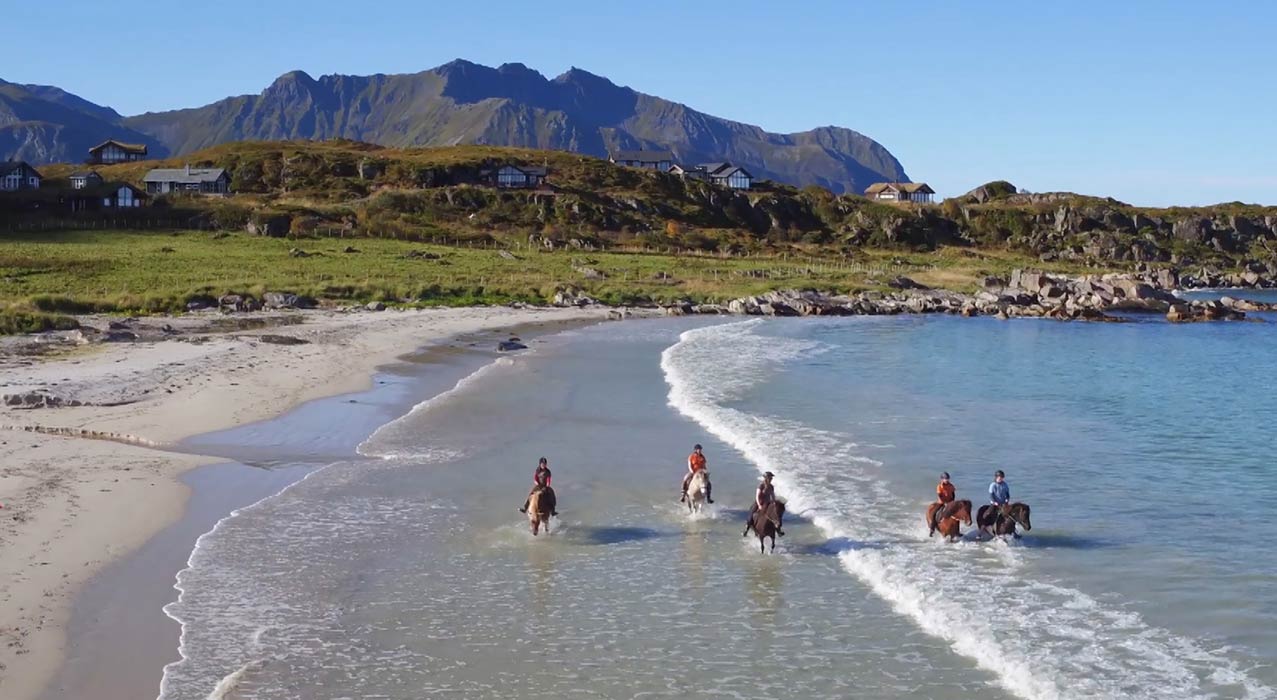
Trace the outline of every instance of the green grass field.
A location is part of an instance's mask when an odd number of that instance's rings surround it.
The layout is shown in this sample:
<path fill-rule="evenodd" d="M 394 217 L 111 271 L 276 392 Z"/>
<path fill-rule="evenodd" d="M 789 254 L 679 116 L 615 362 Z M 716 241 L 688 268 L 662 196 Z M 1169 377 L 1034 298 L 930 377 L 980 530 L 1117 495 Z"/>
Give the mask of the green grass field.
<path fill-rule="evenodd" d="M 82 313 L 93 312 L 150 313 L 181 311 L 192 297 L 238 292 L 290 291 L 330 302 L 383 302 L 414 305 L 464 305 L 518 301 L 545 303 L 560 288 L 571 285 L 612 304 L 673 300 L 720 301 L 774 289 L 795 287 L 845 291 L 879 287 L 891 276 L 903 274 L 922 282 L 953 289 L 973 289 L 980 274 L 1000 274 L 1033 261 L 1014 254 L 951 248 L 924 254 L 865 250 L 850 259 L 793 255 L 762 257 L 679 256 L 628 252 L 510 249 L 511 258 L 494 248 L 464 248 L 369 238 L 317 238 L 296 240 L 210 232 L 65 231 L 0 237 L 0 304 L 12 312 Z M 604 279 L 587 276 L 587 267 L 604 274 Z M 409 257 L 410 253 L 435 255 L 439 258 Z M 290 255 L 292 248 L 310 255 Z"/>

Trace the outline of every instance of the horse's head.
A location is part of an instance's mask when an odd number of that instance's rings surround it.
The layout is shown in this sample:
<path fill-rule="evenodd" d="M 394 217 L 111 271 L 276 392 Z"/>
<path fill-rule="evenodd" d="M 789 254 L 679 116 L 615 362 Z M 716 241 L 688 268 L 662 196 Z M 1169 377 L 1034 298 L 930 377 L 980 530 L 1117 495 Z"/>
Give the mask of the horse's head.
<path fill-rule="evenodd" d="M 972 502 L 969 500 L 957 500 L 958 507 L 952 516 L 956 518 L 964 524 L 968 526 L 972 525 Z"/>
<path fill-rule="evenodd" d="M 785 507 L 784 503 L 778 500 L 774 500 L 769 504 L 767 514 L 768 519 L 772 521 L 777 527 L 780 527 L 780 520 L 783 516 L 785 512 Z"/>
<path fill-rule="evenodd" d="M 1010 517 L 1026 531 L 1031 531 L 1030 508 L 1027 504 L 1017 502 L 1010 507 L 1009 511 Z"/>

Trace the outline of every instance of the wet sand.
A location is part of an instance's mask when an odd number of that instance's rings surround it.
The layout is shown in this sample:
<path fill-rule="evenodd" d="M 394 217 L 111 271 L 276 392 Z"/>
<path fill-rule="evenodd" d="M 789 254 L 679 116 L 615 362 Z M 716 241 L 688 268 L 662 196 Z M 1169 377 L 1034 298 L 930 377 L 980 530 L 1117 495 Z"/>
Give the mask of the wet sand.
<path fill-rule="evenodd" d="M 0 411 L 0 634 L 0 697 L 15 700 L 39 697 L 66 658 L 82 661 L 92 656 L 67 636 L 89 627 L 67 627 L 73 602 L 87 583 L 114 562 L 137 551 L 154 536 L 180 521 L 193 484 L 201 484 L 202 474 L 186 484 L 178 477 L 196 467 L 226 461 L 202 449 L 174 447 L 191 436 L 264 420 L 314 399 L 368 388 L 376 369 L 429 344 L 443 347 L 442 353 L 462 352 L 472 342 L 492 349 L 497 338 L 523 324 L 590 322 L 607 318 L 604 311 L 485 308 L 350 314 L 319 312 L 305 314 L 303 323 L 285 328 L 202 334 L 177 341 L 108 345 L 45 360 L 7 354 L 0 361 L 0 394 L 41 390 L 91 405 L 50 409 Z M 171 547 L 157 542 L 148 552 L 170 587 L 177 555 L 199 524 L 193 520 L 173 531 Z M 102 601 L 145 598 L 143 586 L 121 581 Z M 255 336 L 269 331 L 304 339 L 307 344 L 284 346 L 262 343 Z M 234 500 L 207 504 L 210 514 L 234 508 Z M 482 331 L 485 339 L 449 343 L 451 339 Z M 237 499 L 255 495 L 247 486 L 230 489 Z M 110 648 L 131 649 L 112 634 Z M 153 615 L 163 599 L 147 604 Z M 150 643 L 150 632 L 137 633 Z M 95 698 L 105 690 L 94 685 Z"/>

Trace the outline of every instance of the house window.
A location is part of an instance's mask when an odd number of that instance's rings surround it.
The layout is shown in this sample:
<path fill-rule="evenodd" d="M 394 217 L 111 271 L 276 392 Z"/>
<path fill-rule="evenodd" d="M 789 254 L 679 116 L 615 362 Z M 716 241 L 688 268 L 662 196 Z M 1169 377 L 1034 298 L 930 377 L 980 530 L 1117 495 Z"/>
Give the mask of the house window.
<path fill-rule="evenodd" d="M 513 168 L 504 168 L 498 172 L 498 186 L 503 187 L 512 187 L 525 185 L 527 182 L 527 176 L 523 172 Z"/>
<path fill-rule="evenodd" d="M 739 172 L 730 176 L 728 183 L 729 187 L 737 189 L 748 189 L 750 185 L 750 179 L 745 175 Z"/>
<path fill-rule="evenodd" d="M 128 187 L 123 187 L 118 191 L 117 196 L 118 206 L 123 207 L 135 207 L 133 193 Z"/>

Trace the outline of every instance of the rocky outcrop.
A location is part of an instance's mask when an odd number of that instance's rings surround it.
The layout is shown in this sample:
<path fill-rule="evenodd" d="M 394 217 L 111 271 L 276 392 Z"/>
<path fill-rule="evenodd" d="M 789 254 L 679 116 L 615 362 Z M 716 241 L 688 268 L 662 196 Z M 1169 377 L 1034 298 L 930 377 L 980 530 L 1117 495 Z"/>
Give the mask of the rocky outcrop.
<path fill-rule="evenodd" d="M 555 292 L 553 297 L 552 304 L 557 307 L 583 307 L 598 304 L 597 300 L 589 296 L 579 289 L 572 287 L 566 287 Z"/>
<path fill-rule="evenodd" d="M 1242 320 L 1246 318 L 1245 312 L 1231 308 L 1220 300 L 1209 301 L 1183 302 L 1173 304 L 1166 314 L 1166 320 L 1177 323 L 1223 320 Z"/>
<path fill-rule="evenodd" d="M 263 343 L 278 345 L 284 345 L 288 346 L 309 344 L 310 341 L 293 336 L 273 334 L 264 334 L 257 336 L 257 340 Z"/>
<path fill-rule="evenodd" d="M 892 292 L 863 292 L 852 295 L 827 294 L 809 290 L 785 290 L 731 300 L 724 305 L 692 305 L 689 301 L 666 309 L 667 313 L 678 315 L 694 313 L 725 313 L 743 315 L 802 316 L 825 315 L 880 315 L 941 313 L 965 316 L 1025 317 L 1112 322 L 1125 320 L 1112 312 L 1146 312 L 1164 314 L 1172 321 L 1231 320 L 1245 319 L 1245 312 L 1277 310 L 1277 306 L 1228 298 L 1216 302 L 1184 301 L 1171 292 L 1181 282 L 1178 274 L 1169 269 L 1136 274 L 1113 274 L 1070 277 L 1017 268 L 1004 283 L 1000 278 L 985 278 L 982 290 L 973 294 L 931 289 L 897 279 Z"/>
<path fill-rule="evenodd" d="M 267 292 L 262 295 L 261 305 L 267 309 L 303 309 L 314 308 L 317 304 L 313 298 L 288 292 Z"/>
<path fill-rule="evenodd" d="M 218 310 L 225 312 L 248 312 L 261 310 L 262 306 L 260 302 L 250 295 L 232 293 L 228 293 L 218 298 L 217 302 Z"/>
<path fill-rule="evenodd" d="M 3 400 L 5 405 L 13 408 L 26 409 L 69 407 L 75 407 L 84 405 L 81 401 L 73 399 L 67 399 L 40 391 L 30 391 L 24 393 L 4 395 Z"/>

